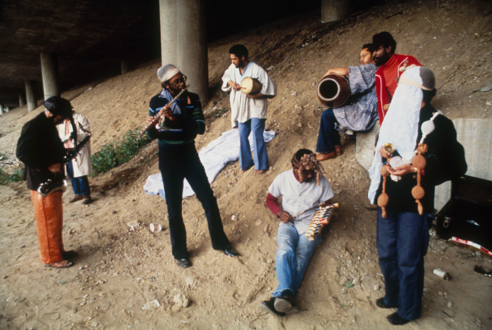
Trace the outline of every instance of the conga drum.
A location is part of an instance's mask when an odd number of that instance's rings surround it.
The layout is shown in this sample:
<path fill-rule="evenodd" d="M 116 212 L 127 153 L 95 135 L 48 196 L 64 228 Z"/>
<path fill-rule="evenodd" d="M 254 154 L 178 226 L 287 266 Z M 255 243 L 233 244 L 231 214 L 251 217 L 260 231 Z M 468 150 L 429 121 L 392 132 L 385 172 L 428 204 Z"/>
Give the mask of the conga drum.
<path fill-rule="evenodd" d="M 346 103 L 349 98 L 351 94 L 350 89 L 348 78 L 345 76 L 331 74 L 323 77 L 320 81 L 317 86 L 317 95 L 320 102 L 325 105 L 332 108 L 337 108 L 342 106 Z"/>
<path fill-rule="evenodd" d="M 241 82 L 241 91 L 245 94 L 254 95 L 261 91 L 262 87 L 262 84 L 256 79 L 249 77 L 245 77 Z"/>

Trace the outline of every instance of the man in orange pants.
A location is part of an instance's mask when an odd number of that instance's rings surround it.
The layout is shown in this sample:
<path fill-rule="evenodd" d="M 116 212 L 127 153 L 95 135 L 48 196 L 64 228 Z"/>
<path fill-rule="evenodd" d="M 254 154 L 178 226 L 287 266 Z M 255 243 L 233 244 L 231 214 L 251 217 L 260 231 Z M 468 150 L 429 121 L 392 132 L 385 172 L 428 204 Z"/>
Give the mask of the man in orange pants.
<path fill-rule="evenodd" d="M 73 265 L 69 258 L 76 256 L 76 251 L 64 251 L 62 236 L 63 219 L 62 198 L 63 190 L 53 191 L 46 196 L 42 196 L 38 191 L 39 187 L 49 179 L 54 180 L 55 175 L 64 178 L 62 162 L 65 154 L 65 149 L 58 135 L 56 125 L 68 118 L 73 124 L 72 107 L 68 100 L 56 96 L 48 98 L 44 104 L 46 110 L 24 125 L 18 142 L 16 152 L 17 158 L 25 164 L 24 177 L 27 181 L 27 186 L 30 190 L 35 212 L 38 236 L 42 263 L 47 267 L 60 268 L 66 268 Z"/>

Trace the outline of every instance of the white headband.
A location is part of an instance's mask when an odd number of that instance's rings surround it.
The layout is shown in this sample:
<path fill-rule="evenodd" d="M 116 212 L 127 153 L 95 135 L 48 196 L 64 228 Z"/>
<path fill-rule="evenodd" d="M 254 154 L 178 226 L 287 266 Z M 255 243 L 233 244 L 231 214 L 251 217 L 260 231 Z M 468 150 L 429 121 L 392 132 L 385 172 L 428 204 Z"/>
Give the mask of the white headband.
<path fill-rule="evenodd" d="M 404 76 L 401 76 L 398 82 L 399 84 L 403 84 L 411 86 L 416 87 L 423 90 L 429 91 L 433 90 L 433 89 L 425 87 L 412 80 L 411 80 Z"/>
<path fill-rule="evenodd" d="M 158 79 L 162 82 L 164 82 L 170 79 L 175 75 L 181 71 L 174 65 L 172 64 L 168 64 L 158 69 L 157 72 Z"/>

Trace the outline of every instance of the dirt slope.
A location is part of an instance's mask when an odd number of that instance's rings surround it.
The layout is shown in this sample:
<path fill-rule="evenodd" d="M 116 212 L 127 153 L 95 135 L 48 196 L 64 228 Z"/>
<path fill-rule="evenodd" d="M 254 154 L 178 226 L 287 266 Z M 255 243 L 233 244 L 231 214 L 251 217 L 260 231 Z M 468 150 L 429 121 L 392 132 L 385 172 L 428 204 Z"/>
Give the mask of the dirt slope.
<path fill-rule="evenodd" d="M 488 87 L 492 85 L 492 7 L 490 1 L 432 1 L 395 1 L 352 16 L 332 26 L 319 23 L 319 12 L 300 15 L 209 44 L 210 87 L 215 91 L 207 107 L 207 133 L 196 140 L 197 148 L 201 148 L 230 128 L 230 112 L 217 119 L 213 115 L 218 109 L 229 108 L 228 96 L 218 89 L 223 71 L 228 67 L 228 48 L 235 43 L 243 43 L 249 48 L 252 59 L 268 70 L 278 87 L 278 95 L 269 104 L 267 128 L 277 131 L 277 137 L 267 145 L 271 169 L 262 177 L 255 177 L 251 171 L 241 174 L 237 162 L 226 167 L 212 185 L 219 204 L 226 232 L 241 254 L 240 258 L 229 258 L 211 248 L 203 210 L 194 196 L 182 201 L 193 268 L 184 270 L 175 265 L 171 255 L 165 203 L 160 197 L 145 195 L 142 188 L 148 175 L 158 173 L 155 141 L 132 161 L 90 181 L 96 202 L 88 206 L 67 203 L 74 194 L 70 191 L 64 195 L 64 244 L 81 252 L 74 267 L 64 270 L 44 269 L 39 261 L 34 215 L 25 182 L 0 187 L 0 328 L 23 329 L 121 329 L 125 328 L 264 329 L 390 328 L 385 317 L 392 312 L 376 308 L 373 301 L 384 294 L 375 245 L 375 214 L 364 209 L 368 184 L 367 172 L 355 161 L 355 140 L 343 139 L 344 155 L 324 165 L 341 207 L 313 257 L 298 295 L 301 312 L 279 319 L 263 312 L 258 307 L 276 286 L 275 269 L 276 234 L 278 222 L 264 204 L 267 188 L 277 174 L 287 169 L 293 152 L 302 147 L 315 149 L 321 107 L 315 98 L 315 83 L 331 67 L 357 65 L 359 48 L 379 31 L 390 31 L 398 42 L 397 53 L 413 55 L 436 73 L 438 91 L 434 105 L 451 118 L 491 118 L 492 94 Z M 427 255 L 423 318 L 402 327 L 424 329 L 484 329 L 492 327 L 491 280 L 473 272 L 474 265 L 492 268 L 491 259 L 433 238 Z M 90 120 L 93 134 L 92 149 L 96 152 L 103 145 L 118 139 L 130 129 L 143 125 L 147 116 L 148 100 L 160 90 L 155 74 L 160 61 L 154 61 L 122 76 L 65 93 L 76 109 Z M 15 168 L 14 150 L 22 125 L 41 111 L 41 107 L 29 113 L 22 107 L 0 117 L 0 152 L 8 158 L 0 161 L 2 169 Z M 437 267 L 450 271 L 454 280 L 446 282 L 431 273 Z M 156 235 L 147 230 L 150 223 L 161 223 L 165 229 Z M 182 308 L 174 297 L 184 294 L 191 304 Z M 142 224 L 131 232 L 128 223 L 137 220 Z M 159 307 L 141 308 L 155 300 L 159 302 Z"/>

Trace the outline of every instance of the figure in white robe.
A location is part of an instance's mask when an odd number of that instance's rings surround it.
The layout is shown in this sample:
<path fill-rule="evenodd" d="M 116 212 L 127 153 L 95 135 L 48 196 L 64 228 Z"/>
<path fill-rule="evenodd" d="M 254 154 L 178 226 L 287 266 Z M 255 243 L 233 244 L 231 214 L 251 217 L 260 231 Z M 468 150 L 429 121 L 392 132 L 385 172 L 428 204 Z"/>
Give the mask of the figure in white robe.
<path fill-rule="evenodd" d="M 255 169 L 255 174 L 262 174 L 268 169 L 268 158 L 265 143 L 263 138 L 263 134 L 265 127 L 267 106 L 268 102 L 267 98 L 273 98 L 276 94 L 276 85 L 268 75 L 265 70 L 255 63 L 248 61 L 246 56 L 241 57 L 239 64 L 234 63 L 238 61 L 235 55 L 231 54 L 232 65 L 224 72 L 222 90 L 226 91 L 230 91 L 231 113 L 231 122 L 233 127 L 239 126 L 240 144 L 240 167 L 243 172 L 254 165 Z M 242 80 L 248 76 L 258 81 L 261 85 L 261 91 L 253 95 L 247 95 L 241 91 L 240 87 Z M 253 157 L 251 157 L 251 148 L 248 139 L 249 133 L 253 133 Z"/>
<path fill-rule="evenodd" d="M 236 127 L 238 122 L 243 123 L 252 118 L 266 119 L 267 104 L 268 104 L 267 98 L 252 99 L 242 92 L 232 89 L 228 82 L 232 81 L 240 85 L 242 81 L 245 77 L 250 77 L 259 81 L 262 86 L 260 93 L 269 98 L 276 96 L 276 85 L 263 68 L 253 62 L 250 62 L 245 68 L 243 73 L 241 76 L 240 69 L 233 64 L 226 70 L 222 78 L 222 90 L 226 92 L 230 91 L 231 117 L 231 123 L 233 127 Z"/>

